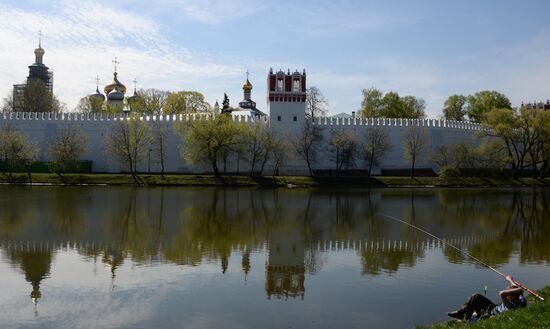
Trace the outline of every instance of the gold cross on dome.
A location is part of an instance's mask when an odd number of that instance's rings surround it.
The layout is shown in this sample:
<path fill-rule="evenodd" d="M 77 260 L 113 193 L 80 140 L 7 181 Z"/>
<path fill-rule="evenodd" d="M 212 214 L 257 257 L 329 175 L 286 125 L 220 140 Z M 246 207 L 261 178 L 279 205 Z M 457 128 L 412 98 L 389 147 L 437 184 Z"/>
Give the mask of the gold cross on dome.
<path fill-rule="evenodd" d="M 134 88 L 135 90 L 137 86 L 137 82 L 138 82 L 136 78 L 135 77 L 133 81 L 134 83 Z"/>
<path fill-rule="evenodd" d="M 97 88 L 100 80 L 100 79 L 98 75 L 97 75 L 95 79 L 96 81 L 96 86 Z"/>
<path fill-rule="evenodd" d="M 120 64 L 119 60 L 118 62 L 116 55 L 114 59 L 112 62 L 113 64 L 114 62 L 114 71 L 117 72 L 117 64 Z"/>
<path fill-rule="evenodd" d="M 248 81 L 249 77 L 249 71 L 248 70 L 244 73 L 246 73 L 247 79 Z"/>
<path fill-rule="evenodd" d="M 42 31 L 40 30 L 38 31 L 39 39 L 39 47 L 41 47 L 41 43 Z"/>

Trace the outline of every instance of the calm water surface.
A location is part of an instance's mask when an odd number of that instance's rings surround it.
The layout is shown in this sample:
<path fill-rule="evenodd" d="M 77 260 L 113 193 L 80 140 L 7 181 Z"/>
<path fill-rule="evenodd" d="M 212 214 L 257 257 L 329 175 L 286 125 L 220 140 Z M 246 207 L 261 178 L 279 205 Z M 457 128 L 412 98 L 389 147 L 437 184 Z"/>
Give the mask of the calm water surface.
<path fill-rule="evenodd" d="M 535 289 L 550 284 L 550 190 L 538 189 L 501 190 L 495 189 L 278 190 L 183 188 L 118 188 L 0 187 L 0 328 L 404 328 L 446 320 L 445 313 L 462 303 L 465 297 L 488 286 L 487 296 L 495 300 L 505 281 L 492 272 L 475 264 L 461 254 L 400 223 L 375 215 L 386 213 L 428 230 Z"/>

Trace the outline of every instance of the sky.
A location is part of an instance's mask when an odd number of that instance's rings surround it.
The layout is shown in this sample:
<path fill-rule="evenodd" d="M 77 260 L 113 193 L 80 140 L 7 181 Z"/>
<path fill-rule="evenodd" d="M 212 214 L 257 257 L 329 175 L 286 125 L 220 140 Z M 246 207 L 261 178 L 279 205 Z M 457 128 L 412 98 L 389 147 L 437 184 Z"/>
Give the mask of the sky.
<path fill-rule="evenodd" d="M 95 77 L 100 76 L 100 89 L 112 80 L 114 56 L 118 58 L 119 79 L 132 92 L 135 78 L 138 88 L 153 88 L 172 91 L 193 90 L 203 93 L 210 104 L 222 100 L 226 91 L 233 106 L 243 99 L 242 86 L 248 69 L 253 87 L 252 96 L 261 110 L 266 110 L 266 75 L 270 69 L 306 70 L 308 86 L 317 86 L 328 100 L 330 114 L 360 110 L 363 89 L 372 87 L 423 98 L 427 103 L 426 113 L 429 118 L 441 117 L 444 100 L 452 94 L 468 95 L 481 90 L 496 90 L 507 95 L 515 106 L 523 102 L 550 99 L 550 27 L 548 23 L 549 1 L 486 1 L 417 0 L 355 1 L 179 0 L 138 1 L 134 0 L 103 1 L 35 0 L 0 0 L 0 98 L 7 96 L 14 84 L 24 82 L 38 42 L 38 30 L 42 31 L 42 45 L 45 50 L 44 63 L 54 71 L 54 92 L 72 111 L 80 98 L 95 91 Z"/>

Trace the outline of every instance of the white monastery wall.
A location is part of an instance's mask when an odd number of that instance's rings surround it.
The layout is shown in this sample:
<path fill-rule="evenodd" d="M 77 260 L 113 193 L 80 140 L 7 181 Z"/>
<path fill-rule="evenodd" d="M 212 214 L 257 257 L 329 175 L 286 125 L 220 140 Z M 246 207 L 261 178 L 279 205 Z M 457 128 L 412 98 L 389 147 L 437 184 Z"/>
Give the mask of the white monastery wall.
<path fill-rule="evenodd" d="M 394 147 L 381 164 L 381 168 L 406 169 L 410 166 L 403 161 L 403 134 L 408 126 L 419 126 L 426 130 L 428 137 L 428 147 L 417 163 L 416 168 L 437 168 L 430 160 L 430 156 L 439 144 L 467 143 L 473 145 L 479 143 L 475 133 L 482 129 L 479 124 L 432 119 L 418 120 L 414 119 L 356 118 L 319 118 L 313 123 L 322 128 L 325 139 L 322 148 L 322 155 L 313 169 L 334 169 L 335 165 L 328 142 L 334 130 L 349 130 L 354 132 L 360 140 L 364 140 L 368 130 L 377 127 L 386 128 Z M 93 172 L 120 172 L 118 165 L 109 160 L 105 152 L 105 139 L 110 130 L 119 120 L 124 119 L 124 115 L 62 113 L 0 113 L 0 128 L 9 126 L 26 134 L 40 149 L 39 161 L 48 161 L 47 150 L 58 130 L 70 125 L 82 130 L 88 137 L 88 153 L 80 160 L 91 160 Z M 166 151 L 165 172 L 194 173 L 211 172 L 210 167 L 188 165 L 179 154 L 182 140 L 173 127 L 175 122 L 206 119 L 204 115 L 166 115 L 158 117 L 144 117 L 140 118 L 152 127 L 154 123 L 162 125 L 166 132 Z M 308 170 L 305 162 L 295 158 L 287 162 L 280 170 L 280 174 L 307 174 Z M 150 164 L 151 172 L 160 172 L 160 167 L 153 150 L 150 163 L 146 155 L 137 170 L 148 173 Z M 227 172 L 248 172 L 249 166 L 241 159 L 234 157 L 226 165 Z M 283 134 L 289 136 L 297 133 L 296 129 L 289 129 L 288 125 L 277 126 L 277 117 L 271 116 L 271 124 Z M 234 121 L 252 124 L 255 120 L 249 116 L 235 116 Z M 263 174 L 272 174 L 272 168 L 266 168 Z M 356 167 L 364 168 L 363 163 L 359 160 Z M 224 168 L 221 160 L 218 166 L 222 172 Z M 374 174 L 380 173 L 380 168 L 374 168 Z"/>

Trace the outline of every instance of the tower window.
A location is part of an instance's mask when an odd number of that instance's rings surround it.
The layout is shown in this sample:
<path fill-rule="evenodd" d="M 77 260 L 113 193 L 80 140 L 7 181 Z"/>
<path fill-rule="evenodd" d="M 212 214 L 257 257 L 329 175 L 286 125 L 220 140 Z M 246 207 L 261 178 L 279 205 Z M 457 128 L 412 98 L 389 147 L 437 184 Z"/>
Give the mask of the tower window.
<path fill-rule="evenodd" d="M 283 91 L 284 89 L 284 84 L 283 79 L 278 79 L 277 82 L 277 91 Z"/>
<path fill-rule="evenodd" d="M 294 122 L 298 121 L 297 120 L 297 116 L 294 116 L 293 119 Z"/>
<path fill-rule="evenodd" d="M 277 121 L 281 121 L 281 116 L 278 116 L 277 119 Z"/>
<path fill-rule="evenodd" d="M 293 92 L 299 92 L 300 90 L 300 80 L 298 79 L 294 79 L 293 82 L 293 86 L 292 88 Z"/>

